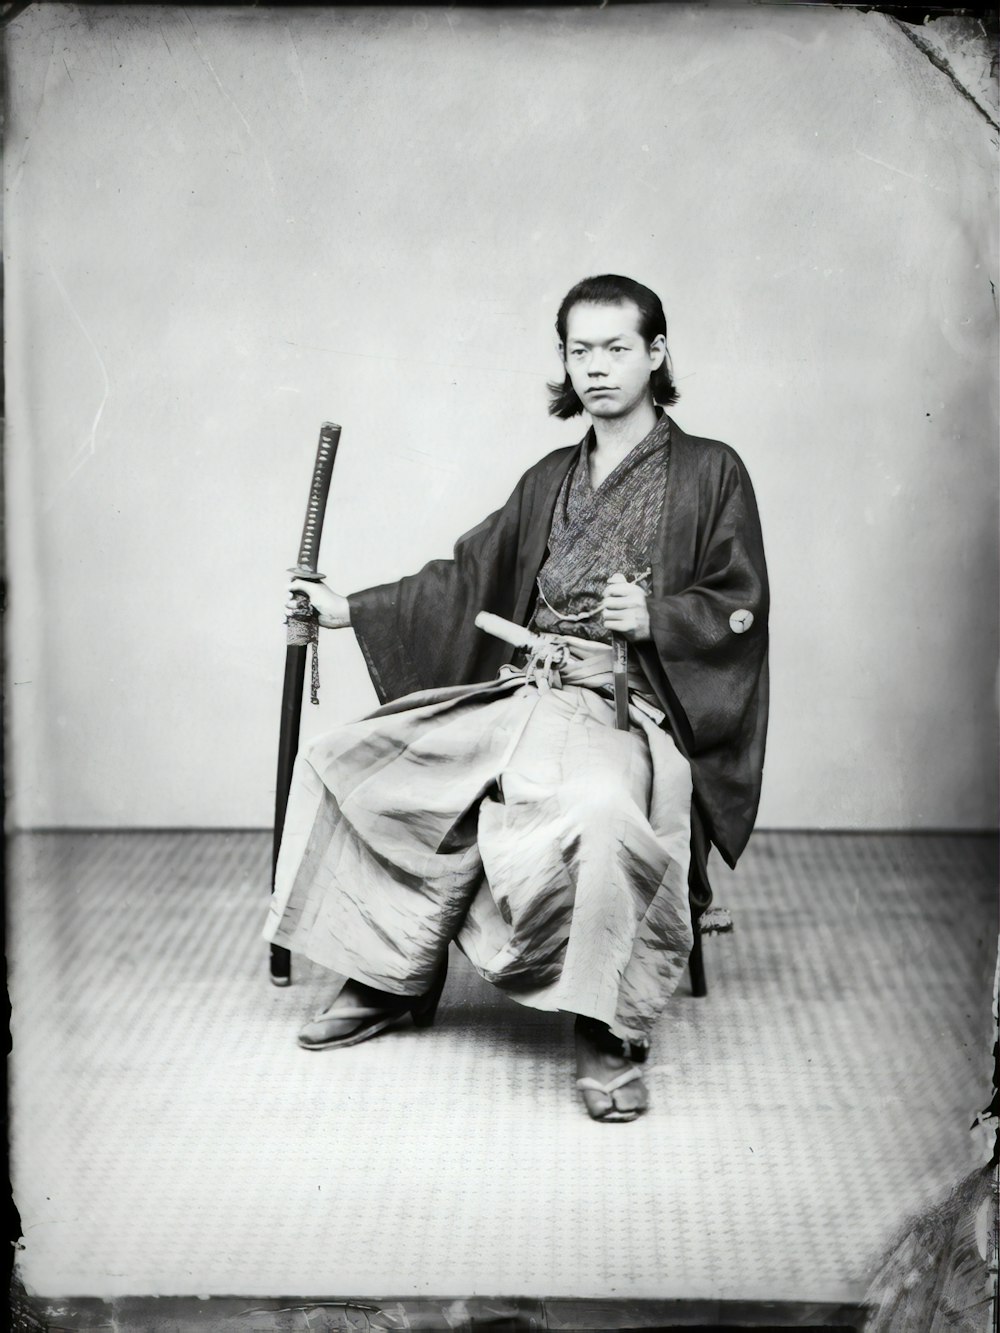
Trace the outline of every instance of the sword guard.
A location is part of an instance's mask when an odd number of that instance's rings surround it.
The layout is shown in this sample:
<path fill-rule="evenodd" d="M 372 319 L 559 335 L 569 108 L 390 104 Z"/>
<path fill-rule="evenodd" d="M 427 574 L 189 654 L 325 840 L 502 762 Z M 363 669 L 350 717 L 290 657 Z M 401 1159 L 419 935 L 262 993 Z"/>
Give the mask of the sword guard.
<path fill-rule="evenodd" d="M 320 573 L 310 567 L 299 564 L 288 568 L 287 572 L 300 579 L 311 581 L 322 581 L 326 578 L 325 574 Z"/>

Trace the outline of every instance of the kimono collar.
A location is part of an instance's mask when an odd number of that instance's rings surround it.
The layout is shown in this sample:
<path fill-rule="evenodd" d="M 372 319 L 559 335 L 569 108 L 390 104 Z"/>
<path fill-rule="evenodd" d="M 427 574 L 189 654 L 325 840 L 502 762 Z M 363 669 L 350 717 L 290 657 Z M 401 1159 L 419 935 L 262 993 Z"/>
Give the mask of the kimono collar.
<path fill-rule="evenodd" d="M 608 476 L 613 476 L 622 471 L 628 470 L 656 451 L 667 446 L 670 440 L 672 423 L 662 408 L 656 405 L 657 421 L 651 430 L 626 453 Z M 590 451 L 596 444 L 595 428 L 591 426 L 581 443 L 579 455 L 579 463 L 581 467 L 588 465 Z"/>

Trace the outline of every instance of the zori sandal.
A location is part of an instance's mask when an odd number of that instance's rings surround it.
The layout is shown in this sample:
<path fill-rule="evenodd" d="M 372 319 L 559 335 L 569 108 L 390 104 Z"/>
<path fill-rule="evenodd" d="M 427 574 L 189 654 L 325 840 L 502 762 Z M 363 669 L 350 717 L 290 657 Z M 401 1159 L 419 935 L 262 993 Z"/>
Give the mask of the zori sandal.
<path fill-rule="evenodd" d="M 300 1030 L 297 1043 L 305 1049 L 316 1050 L 350 1046 L 364 1041 L 402 1022 L 410 1011 L 409 1005 L 397 1011 L 358 1006 L 331 1008 L 317 1015 Z M 344 1033 L 339 1026 L 344 1020 L 359 1020 L 357 1026 Z"/>
<path fill-rule="evenodd" d="M 641 1112 L 640 1108 L 628 1109 L 619 1108 L 613 1094 L 621 1087 L 642 1077 L 641 1071 L 634 1065 L 605 1084 L 596 1079 L 589 1077 L 577 1078 L 576 1085 L 581 1091 L 586 1090 L 597 1092 L 607 1097 L 611 1104 L 604 1113 L 595 1113 L 584 1098 L 588 1113 L 592 1119 L 602 1122 L 628 1122 L 634 1120 Z"/>
<path fill-rule="evenodd" d="M 402 1023 L 410 1015 L 416 1028 L 429 1028 L 434 1021 L 446 978 L 446 968 L 442 968 L 429 991 L 421 996 L 398 996 L 399 1003 L 390 1007 L 367 1005 L 345 1005 L 337 1008 L 338 996 L 326 1010 L 314 1016 L 298 1033 L 298 1044 L 305 1049 L 318 1050 L 345 1047 L 360 1043 Z M 339 1026 L 346 1020 L 357 1020 L 357 1025 L 346 1032 L 338 1032 Z"/>

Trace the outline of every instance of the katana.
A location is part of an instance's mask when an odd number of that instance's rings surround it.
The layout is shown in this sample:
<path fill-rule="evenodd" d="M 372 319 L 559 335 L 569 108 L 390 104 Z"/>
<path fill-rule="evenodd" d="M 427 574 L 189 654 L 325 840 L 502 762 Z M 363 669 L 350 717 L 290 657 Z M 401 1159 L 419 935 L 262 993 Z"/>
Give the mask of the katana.
<path fill-rule="evenodd" d="M 306 656 L 311 645 L 313 654 L 312 703 L 318 703 L 318 679 L 317 660 L 318 618 L 306 594 L 299 592 L 293 594 L 298 607 L 286 617 L 286 654 L 278 749 L 271 888 L 272 894 L 295 759 L 298 751 Z M 321 427 L 297 563 L 287 571 L 299 579 L 320 582 L 326 577 L 317 568 L 324 516 L 341 430 L 339 425 L 326 422 Z M 274 985 L 287 986 L 291 981 L 291 958 L 289 950 L 281 946 L 270 945 L 270 976 Z"/>

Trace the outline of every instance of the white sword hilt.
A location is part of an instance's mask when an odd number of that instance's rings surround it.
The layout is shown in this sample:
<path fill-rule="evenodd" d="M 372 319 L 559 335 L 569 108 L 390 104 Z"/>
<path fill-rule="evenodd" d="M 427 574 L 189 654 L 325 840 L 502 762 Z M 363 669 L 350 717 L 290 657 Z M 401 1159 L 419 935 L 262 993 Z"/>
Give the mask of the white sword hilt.
<path fill-rule="evenodd" d="M 536 634 L 522 626 L 491 613 L 481 612 L 476 615 L 474 624 L 485 632 L 515 647 L 526 649 L 533 655 L 543 659 L 548 658 L 552 666 L 562 665 L 566 659 L 567 653 L 565 645 Z"/>

